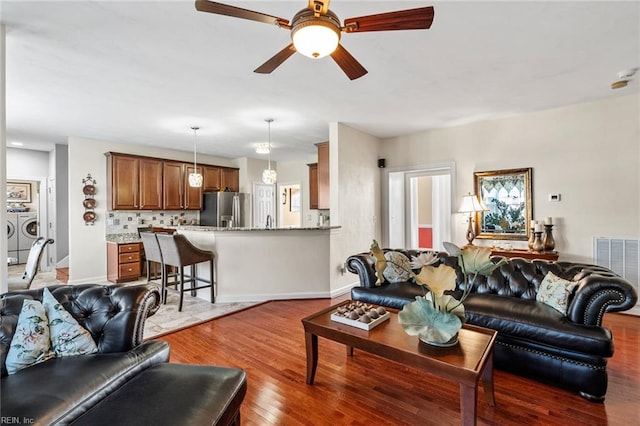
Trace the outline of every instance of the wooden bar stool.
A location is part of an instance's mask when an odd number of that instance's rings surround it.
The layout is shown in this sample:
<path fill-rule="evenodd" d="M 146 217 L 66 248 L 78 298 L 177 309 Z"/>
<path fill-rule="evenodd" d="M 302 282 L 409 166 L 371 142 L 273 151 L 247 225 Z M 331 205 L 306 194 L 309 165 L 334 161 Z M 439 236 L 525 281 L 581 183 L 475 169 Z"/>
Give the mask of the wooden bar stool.
<path fill-rule="evenodd" d="M 207 288 L 211 288 L 211 303 L 215 302 L 214 289 L 214 279 L 213 268 L 215 256 L 213 252 L 200 249 L 191 244 L 185 236 L 181 234 L 165 235 L 167 234 L 155 234 L 160 248 L 164 271 L 167 266 L 173 266 L 178 268 L 180 301 L 179 299 L 179 311 L 182 311 L 183 297 L 184 291 L 191 291 L 192 296 L 195 296 L 195 290 Z M 197 276 L 196 265 L 205 262 L 209 262 L 209 280 Z M 186 282 L 191 283 L 190 287 L 185 289 L 185 282 L 184 267 L 191 266 L 191 272 Z M 166 274 L 163 274 L 164 279 L 163 284 L 163 289 L 166 289 Z M 207 284 L 198 286 L 198 281 Z"/>

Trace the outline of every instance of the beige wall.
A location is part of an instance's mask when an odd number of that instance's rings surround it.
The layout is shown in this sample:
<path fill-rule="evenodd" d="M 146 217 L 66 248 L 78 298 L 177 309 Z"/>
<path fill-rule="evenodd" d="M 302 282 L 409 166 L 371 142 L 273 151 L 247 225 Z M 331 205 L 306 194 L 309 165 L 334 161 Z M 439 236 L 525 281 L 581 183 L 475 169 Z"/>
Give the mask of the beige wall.
<path fill-rule="evenodd" d="M 526 167 L 533 167 L 533 204 L 534 218 L 554 217 L 558 225 L 553 231 L 562 260 L 584 261 L 592 262 L 592 238 L 598 236 L 636 238 L 640 236 L 640 141 L 640 95 L 628 95 L 601 101 L 585 103 L 506 118 L 435 130 L 388 139 L 382 142 L 381 157 L 386 157 L 388 168 L 455 161 L 456 167 L 456 195 L 459 199 L 468 192 L 473 192 L 473 172 Z M 455 220 L 454 241 L 464 243 L 465 225 Z M 547 196 L 552 193 L 561 193 L 561 202 L 549 202 Z"/>
<path fill-rule="evenodd" d="M 432 212 L 433 208 L 432 197 L 432 176 L 424 176 L 419 178 L 418 179 L 418 219 L 419 225 L 432 224 Z"/>
<path fill-rule="evenodd" d="M 380 141 L 376 138 L 339 123 L 330 123 L 330 207 L 330 225 L 340 225 L 340 229 L 332 233 L 330 249 L 331 280 L 331 290 L 334 294 L 340 292 L 347 286 L 357 281 L 357 275 L 346 272 L 342 275 L 341 268 L 349 255 L 368 250 L 373 239 L 380 240 L 381 234 L 380 211 L 380 183 L 381 173 L 377 163 Z"/>

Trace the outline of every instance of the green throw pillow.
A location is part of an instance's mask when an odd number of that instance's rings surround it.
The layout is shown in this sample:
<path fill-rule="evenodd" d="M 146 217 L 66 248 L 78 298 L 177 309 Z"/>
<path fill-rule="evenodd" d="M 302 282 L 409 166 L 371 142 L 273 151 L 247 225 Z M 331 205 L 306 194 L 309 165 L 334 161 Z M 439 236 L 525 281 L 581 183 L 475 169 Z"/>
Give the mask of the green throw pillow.
<path fill-rule="evenodd" d="M 384 254 L 387 261 L 387 265 L 383 273 L 384 278 L 390 283 L 394 283 L 408 281 L 410 277 L 411 266 L 408 257 L 399 252 L 391 251 Z"/>
<path fill-rule="evenodd" d="M 63 357 L 89 354 L 97 352 L 97 347 L 90 333 L 77 322 L 70 313 L 66 311 L 62 305 L 58 302 L 46 287 L 43 293 L 43 305 L 49 320 L 50 337 L 53 351 L 55 352 L 56 357 Z"/>
<path fill-rule="evenodd" d="M 558 277 L 550 271 L 544 278 L 537 293 L 536 300 L 544 303 L 564 314 L 566 314 L 569 298 L 577 284 L 576 282 L 571 281 Z"/>
<path fill-rule="evenodd" d="M 25 299 L 19 316 L 15 332 L 10 344 L 5 363 L 8 374 L 13 374 L 22 369 L 55 357 L 55 355 L 51 348 L 50 334 L 47 315 L 43 306 L 39 301 Z"/>

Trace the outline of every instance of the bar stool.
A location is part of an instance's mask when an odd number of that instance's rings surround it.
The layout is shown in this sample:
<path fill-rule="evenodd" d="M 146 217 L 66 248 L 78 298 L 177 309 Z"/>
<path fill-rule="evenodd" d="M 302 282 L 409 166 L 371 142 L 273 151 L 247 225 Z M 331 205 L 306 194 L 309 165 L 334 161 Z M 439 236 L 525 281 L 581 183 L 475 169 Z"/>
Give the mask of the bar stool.
<path fill-rule="evenodd" d="M 146 266 L 146 271 L 147 283 L 151 283 L 152 280 L 158 277 L 152 278 L 151 273 L 151 268 L 153 262 L 159 264 L 161 289 L 161 301 L 166 304 L 166 300 L 167 268 L 163 266 L 163 260 L 158 241 L 157 242 L 156 234 L 152 232 L 140 232 L 140 236 L 142 240 L 144 249 Z"/>
<path fill-rule="evenodd" d="M 192 296 L 195 296 L 195 290 L 207 288 L 211 288 L 211 303 L 215 302 L 214 289 L 214 282 L 213 267 L 215 255 L 212 251 L 201 250 L 190 243 L 184 235 L 180 234 L 167 235 L 165 234 L 156 234 L 157 241 L 160 249 L 163 265 L 163 272 L 167 266 L 173 266 L 178 268 L 180 297 L 179 302 L 179 311 L 182 311 L 183 297 L 184 291 L 191 291 Z M 209 280 L 197 277 L 196 265 L 205 262 L 209 262 Z M 184 268 L 184 266 L 191 266 L 191 274 L 185 282 Z M 163 276 L 163 289 L 166 289 L 166 272 Z M 185 289 L 184 282 L 192 283 L 189 289 Z M 196 282 L 202 282 L 207 285 L 198 286 Z"/>

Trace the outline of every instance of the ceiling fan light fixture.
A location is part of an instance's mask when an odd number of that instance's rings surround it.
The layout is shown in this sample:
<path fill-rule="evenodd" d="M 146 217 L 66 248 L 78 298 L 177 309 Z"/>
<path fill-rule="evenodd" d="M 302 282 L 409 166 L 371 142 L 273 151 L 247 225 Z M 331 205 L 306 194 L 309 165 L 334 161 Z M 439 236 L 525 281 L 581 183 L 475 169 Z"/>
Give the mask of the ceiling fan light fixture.
<path fill-rule="evenodd" d="M 308 57 L 318 59 L 329 55 L 335 51 L 340 40 L 341 32 L 339 18 L 331 11 L 327 11 L 325 15 L 315 16 L 314 11 L 306 7 L 294 16 L 292 23 L 291 37 L 295 48 L 300 53 Z"/>

